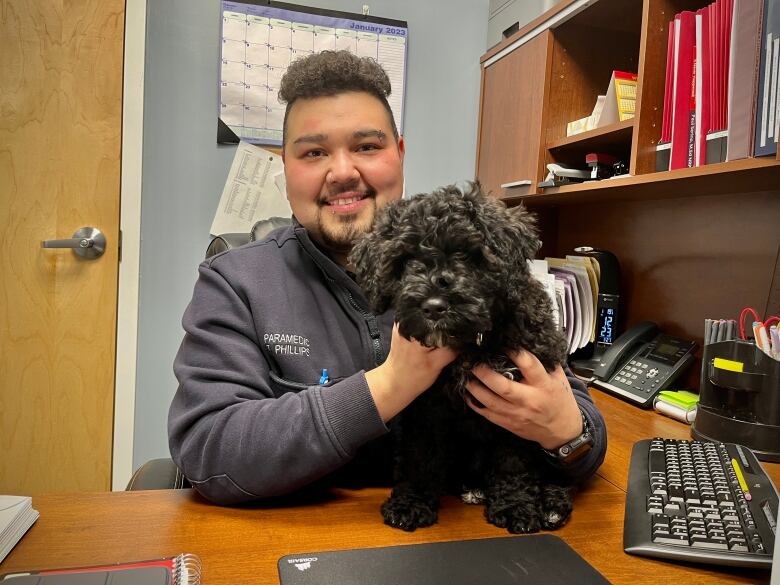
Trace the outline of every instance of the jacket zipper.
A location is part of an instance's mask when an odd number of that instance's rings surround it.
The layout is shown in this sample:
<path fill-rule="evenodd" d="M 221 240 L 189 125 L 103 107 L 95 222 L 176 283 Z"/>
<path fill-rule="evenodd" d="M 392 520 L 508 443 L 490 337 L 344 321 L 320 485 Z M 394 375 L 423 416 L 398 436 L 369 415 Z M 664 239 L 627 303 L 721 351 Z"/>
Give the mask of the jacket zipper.
<path fill-rule="evenodd" d="M 376 316 L 364 310 L 355 300 L 351 293 L 338 283 L 322 268 L 323 274 L 327 280 L 340 288 L 346 295 L 350 305 L 362 316 L 368 327 L 371 340 L 374 357 L 374 366 L 379 366 L 382 359 L 381 340 L 381 332 L 377 322 Z"/>
<path fill-rule="evenodd" d="M 375 366 L 379 365 L 382 357 L 381 346 L 381 333 L 378 325 L 376 316 L 363 310 L 355 301 L 352 295 L 347 290 L 347 295 L 351 305 L 362 315 L 366 322 L 373 345 Z"/>

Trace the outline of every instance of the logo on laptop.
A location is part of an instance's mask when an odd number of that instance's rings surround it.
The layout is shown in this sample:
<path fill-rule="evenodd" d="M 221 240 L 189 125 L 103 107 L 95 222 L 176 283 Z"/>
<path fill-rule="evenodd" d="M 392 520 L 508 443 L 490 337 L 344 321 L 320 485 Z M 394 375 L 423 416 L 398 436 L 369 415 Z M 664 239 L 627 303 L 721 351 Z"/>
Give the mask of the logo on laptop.
<path fill-rule="evenodd" d="M 300 571 L 305 571 L 311 568 L 311 563 L 318 561 L 317 557 L 312 557 L 308 558 L 301 558 L 287 559 L 288 564 L 294 564 L 296 568 Z"/>

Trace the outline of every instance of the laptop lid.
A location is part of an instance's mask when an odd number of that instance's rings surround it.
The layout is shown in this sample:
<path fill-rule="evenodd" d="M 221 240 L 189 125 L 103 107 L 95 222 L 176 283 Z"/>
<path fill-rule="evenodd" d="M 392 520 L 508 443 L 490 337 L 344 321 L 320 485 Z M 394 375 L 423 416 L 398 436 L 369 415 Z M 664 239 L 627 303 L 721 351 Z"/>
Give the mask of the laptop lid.
<path fill-rule="evenodd" d="M 575 583 L 582 585 L 595 585 L 608 584 L 607 580 L 557 536 L 544 534 L 374 548 L 292 554 L 283 557 L 277 562 L 281 585 L 320 585 L 330 583 L 342 585 L 470 585 L 504 585 L 521 584 L 568 585 Z"/>

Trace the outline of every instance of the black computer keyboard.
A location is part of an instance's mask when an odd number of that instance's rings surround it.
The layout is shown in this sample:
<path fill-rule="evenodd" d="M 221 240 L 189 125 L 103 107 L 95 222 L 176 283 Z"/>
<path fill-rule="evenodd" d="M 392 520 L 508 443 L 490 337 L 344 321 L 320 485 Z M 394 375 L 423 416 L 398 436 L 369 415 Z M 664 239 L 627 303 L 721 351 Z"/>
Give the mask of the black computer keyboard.
<path fill-rule="evenodd" d="M 685 561 L 748 567 L 771 567 L 778 511 L 778 493 L 752 452 L 747 448 L 737 444 L 655 438 L 634 444 L 630 466 L 624 524 L 624 548 L 627 553 Z"/>

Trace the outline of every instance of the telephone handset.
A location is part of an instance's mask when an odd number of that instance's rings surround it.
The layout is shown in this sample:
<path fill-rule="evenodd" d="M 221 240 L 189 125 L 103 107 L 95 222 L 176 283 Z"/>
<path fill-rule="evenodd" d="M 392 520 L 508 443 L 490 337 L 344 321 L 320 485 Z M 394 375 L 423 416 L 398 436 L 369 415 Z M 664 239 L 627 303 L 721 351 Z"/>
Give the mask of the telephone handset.
<path fill-rule="evenodd" d="M 593 385 L 599 388 L 613 393 L 645 408 L 652 406 L 654 397 L 662 390 L 668 389 L 694 360 L 695 342 L 679 339 L 660 332 L 658 326 L 654 322 L 645 321 L 634 326 L 619 337 L 604 353 L 594 371 Z"/>

